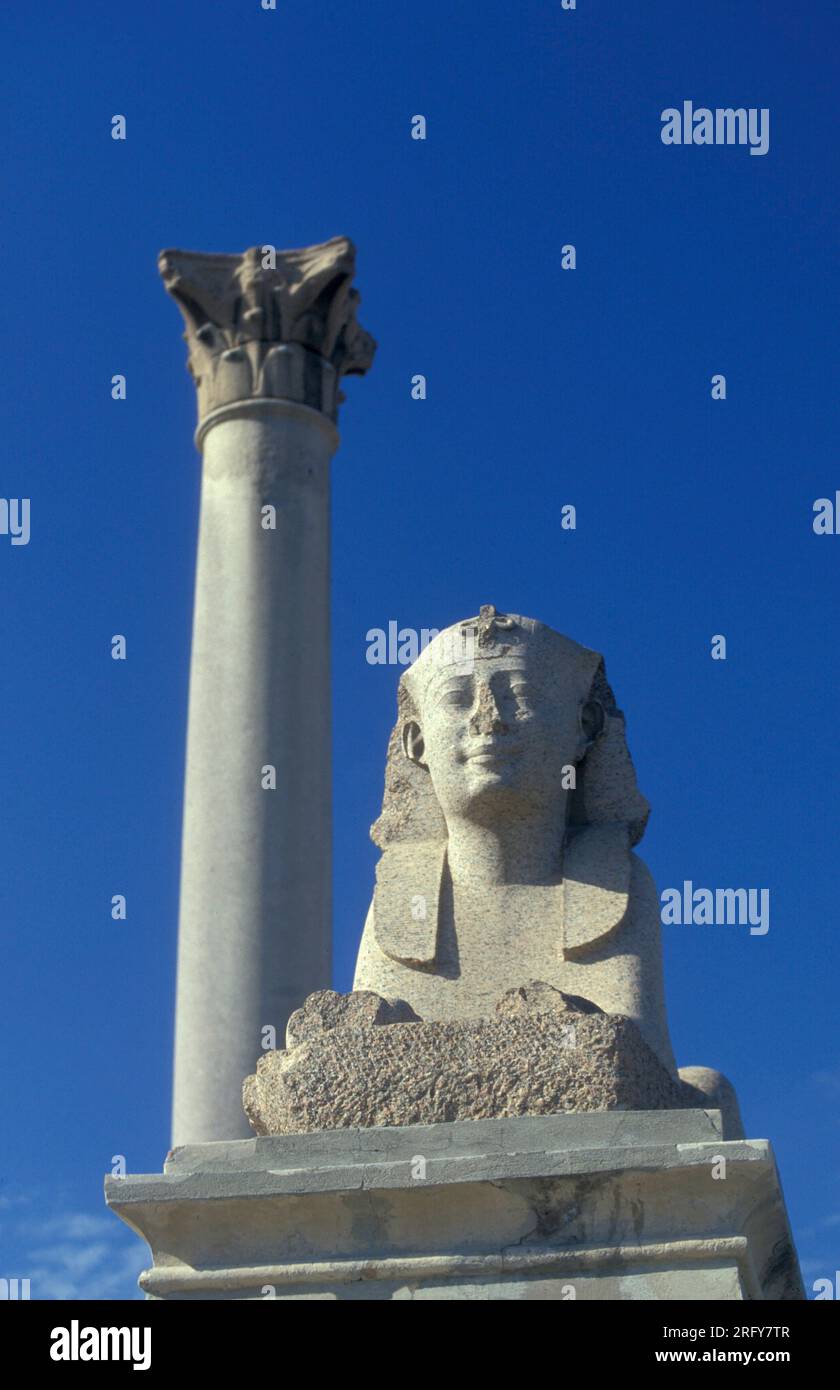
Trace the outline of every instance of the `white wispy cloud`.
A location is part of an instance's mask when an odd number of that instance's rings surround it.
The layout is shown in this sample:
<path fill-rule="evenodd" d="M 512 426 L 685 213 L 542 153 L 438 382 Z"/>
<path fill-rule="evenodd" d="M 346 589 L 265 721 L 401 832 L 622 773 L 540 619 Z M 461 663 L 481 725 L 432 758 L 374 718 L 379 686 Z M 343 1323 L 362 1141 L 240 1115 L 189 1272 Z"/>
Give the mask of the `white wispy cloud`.
<path fill-rule="evenodd" d="M 136 1283 L 139 1273 L 150 1264 L 150 1254 L 146 1245 L 113 1217 L 80 1211 L 65 1211 L 40 1220 L 21 1220 L 6 1228 L 7 1235 L 12 1237 L 16 1251 L 14 1275 L 30 1280 L 31 1298 L 40 1300 L 109 1299 L 136 1299 L 142 1297 Z"/>

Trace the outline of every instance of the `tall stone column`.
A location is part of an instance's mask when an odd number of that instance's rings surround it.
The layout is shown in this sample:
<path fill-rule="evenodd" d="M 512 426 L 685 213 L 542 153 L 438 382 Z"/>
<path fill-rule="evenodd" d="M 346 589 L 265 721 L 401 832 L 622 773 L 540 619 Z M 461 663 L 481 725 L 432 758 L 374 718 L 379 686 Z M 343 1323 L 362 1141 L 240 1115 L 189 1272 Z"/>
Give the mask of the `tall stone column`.
<path fill-rule="evenodd" d="M 287 1017 L 311 991 L 331 984 L 331 801 L 329 599 L 330 460 L 338 444 L 336 417 L 341 376 L 366 372 L 376 345 L 355 321 L 354 247 L 340 237 L 321 245 L 285 252 L 256 248 L 240 256 L 164 251 L 160 271 L 186 322 L 189 364 L 198 391 L 197 445 L 204 455 L 190 681 L 180 908 L 172 1145 L 230 1139 L 250 1134 L 241 1101 L 242 1079 L 252 1071 L 266 1025 L 274 1026 L 281 1047 Z"/>

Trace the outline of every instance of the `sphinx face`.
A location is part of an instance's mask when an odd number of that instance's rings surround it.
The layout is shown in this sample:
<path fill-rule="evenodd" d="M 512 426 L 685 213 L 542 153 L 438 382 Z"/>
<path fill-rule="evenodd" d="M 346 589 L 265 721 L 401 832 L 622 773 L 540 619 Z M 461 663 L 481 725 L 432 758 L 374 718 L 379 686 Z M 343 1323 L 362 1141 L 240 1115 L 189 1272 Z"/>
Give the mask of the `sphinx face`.
<path fill-rule="evenodd" d="M 521 654 L 444 667 L 432 677 L 424 693 L 418 722 L 405 727 L 404 745 L 407 756 L 427 767 L 444 817 L 462 817 L 486 824 L 514 816 L 543 814 L 555 823 L 559 806 L 565 802 L 564 769 L 578 762 L 589 743 L 581 723 L 582 702 L 578 690 L 570 689 L 560 673 Z"/>

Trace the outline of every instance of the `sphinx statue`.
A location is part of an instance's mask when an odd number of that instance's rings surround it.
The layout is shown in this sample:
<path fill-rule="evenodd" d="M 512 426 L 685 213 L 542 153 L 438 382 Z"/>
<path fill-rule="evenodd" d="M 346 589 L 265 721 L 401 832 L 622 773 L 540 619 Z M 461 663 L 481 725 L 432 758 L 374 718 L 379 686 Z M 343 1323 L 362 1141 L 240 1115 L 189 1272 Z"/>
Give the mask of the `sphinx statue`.
<path fill-rule="evenodd" d="M 675 1069 L 664 1003 L 658 897 L 650 874 L 632 849 L 644 832 L 650 808 L 638 790 L 625 739 L 624 725 L 599 655 L 530 619 L 498 613 L 488 605 L 478 617 L 439 634 L 401 678 L 397 722 L 389 744 L 383 811 L 371 834 L 383 851 L 353 986 L 408 1001 L 423 1020 L 483 1015 L 505 989 L 537 979 L 633 1019 L 668 1071 Z"/>
<path fill-rule="evenodd" d="M 603 657 L 535 620 L 483 606 L 479 614 L 437 634 L 400 678 L 396 724 L 389 742 L 382 813 L 370 833 L 382 852 L 358 956 L 352 995 L 318 992 L 289 1023 L 288 1051 L 246 1083 L 246 1107 L 258 1132 L 317 1121 L 317 1110 L 300 1109 L 306 1069 L 314 1071 L 313 1043 L 328 1048 L 317 1064 L 330 1105 L 360 1088 L 355 1123 L 398 1123 L 512 1112 L 497 1074 L 510 1068 L 509 1089 L 519 1108 L 646 1108 L 701 1105 L 722 1109 L 727 1138 L 742 1132 L 734 1092 L 724 1077 L 709 1068 L 675 1066 L 665 1007 L 658 894 L 650 873 L 634 851 L 645 830 L 650 808 L 639 791 L 625 738 L 625 721 L 608 684 Z M 560 1033 L 523 1031 L 523 1010 L 544 1030 L 548 1013 L 579 1022 L 575 1058 L 560 1057 Z M 370 1108 L 370 1094 L 389 1089 L 416 1089 L 413 1110 Z M 640 1091 L 602 1088 L 606 1056 L 617 1056 L 616 1073 L 647 1077 Z M 460 1108 L 459 1078 L 482 1070 L 483 1055 L 496 1057 L 469 1108 Z M 270 1072 L 286 1091 L 273 1122 L 263 1095 Z M 423 1109 L 428 1094 L 448 1085 L 453 1095 L 442 1109 Z M 556 1062 L 569 1069 L 556 1085 L 541 1074 Z M 585 1068 L 595 1068 L 582 1101 L 579 1082 Z M 434 1069 L 447 1058 L 450 1075 L 438 1082 Z M 345 1047 L 352 1034 L 356 1051 L 349 1063 Z M 538 1071 L 542 1093 L 535 1102 L 533 1078 Z"/>

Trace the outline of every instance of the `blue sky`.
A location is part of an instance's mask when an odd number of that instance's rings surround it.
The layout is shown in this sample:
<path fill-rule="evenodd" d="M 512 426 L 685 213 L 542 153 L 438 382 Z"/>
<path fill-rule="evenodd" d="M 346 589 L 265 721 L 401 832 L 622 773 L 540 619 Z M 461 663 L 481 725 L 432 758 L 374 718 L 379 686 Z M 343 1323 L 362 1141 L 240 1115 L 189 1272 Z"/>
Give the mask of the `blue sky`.
<path fill-rule="evenodd" d="M 517 0 L 327 3 L 281 0 L 271 13 L 254 0 L 57 4 L 5 7 L 0 25 L 6 116 L 4 444 L 0 494 L 31 499 L 31 542 L 17 547 L 0 535 L 0 696 L 5 735 L 0 844 L 5 1115 L 0 1150 L 0 1276 L 33 1276 L 33 1296 L 130 1296 L 144 1249 L 101 1205 L 101 1180 L 116 1153 L 136 1172 L 159 1170 L 168 1144 L 181 799 L 199 471 L 180 317 L 157 279 L 161 247 L 232 252 L 262 242 L 295 247 L 345 233 L 357 243 L 362 322 L 380 344 L 370 376 L 349 382 L 334 473 L 335 983 L 347 990 L 377 858 L 366 832 L 378 812 L 399 669 L 367 664 L 365 633 L 374 626 L 443 627 L 489 603 L 540 618 L 605 655 L 652 820 L 641 849 L 659 884 L 769 887 L 770 932 L 701 926 L 664 928 L 670 1025 L 680 1063 L 718 1066 L 736 1083 L 749 1135 L 773 1139 L 808 1284 L 840 1268 L 840 1040 L 837 1033 L 838 537 L 813 534 L 813 502 L 838 490 L 836 104 L 840 20 L 835 5 L 610 3 Z M 689 98 L 695 105 L 769 107 L 771 148 L 663 146 L 660 112 Z M 127 634 L 128 661 L 110 660 L 111 634 Z M 128 921 L 110 919 L 114 892 L 127 894 Z M 560 270 L 560 246 L 577 246 L 577 270 Z M 413 374 L 428 376 L 428 399 L 410 399 Z M 727 400 L 711 400 L 712 374 L 727 375 Z M 126 142 L 109 138 L 113 114 L 127 116 Z M 727 636 L 727 661 L 710 659 L 712 635 Z M 111 400 L 110 378 L 127 375 L 127 400 Z M 415 113 L 428 118 L 426 142 L 409 138 Z M 559 528 L 565 503 L 577 507 L 577 531 Z"/>

